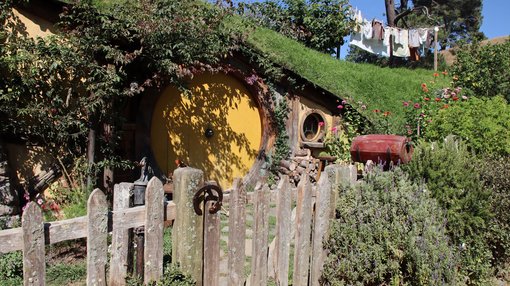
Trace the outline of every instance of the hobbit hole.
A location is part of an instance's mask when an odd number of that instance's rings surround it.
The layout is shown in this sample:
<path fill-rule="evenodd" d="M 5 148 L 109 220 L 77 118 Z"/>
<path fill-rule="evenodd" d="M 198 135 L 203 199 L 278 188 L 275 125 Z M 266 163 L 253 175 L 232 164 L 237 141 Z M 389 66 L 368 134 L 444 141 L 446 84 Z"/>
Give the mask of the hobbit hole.
<path fill-rule="evenodd" d="M 203 74 L 195 77 L 189 84 L 189 94 L 183 92 L 173 86 L 166 88 L 157 100 L 152 117 L 151 130 L 151 147 L 157 164 L 163 174 L 171 174 L 176 167 L 176 162 L 180 161 L 190 166 L 203 170 L 207 179 L 216 181 L 224 188 L 229 188 L 235 177 L 244 177 L 249 171 L 255 162 L 257 154 L 261 144 L 262 132 L 262 121 L 258 106 L 244 85 L 233 77 L 223 74 Z"/>

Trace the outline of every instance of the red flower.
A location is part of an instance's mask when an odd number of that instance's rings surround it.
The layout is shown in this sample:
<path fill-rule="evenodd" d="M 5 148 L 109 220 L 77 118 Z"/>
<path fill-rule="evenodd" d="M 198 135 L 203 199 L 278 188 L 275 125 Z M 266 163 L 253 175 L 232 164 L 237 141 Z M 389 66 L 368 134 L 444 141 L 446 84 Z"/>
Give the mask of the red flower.
<path fill-rule="evenodd" d="M 403 103 L 404 108 L 405 107 L 409 106 L 409 103 L 405 101 Z"/>
<path fill-rule="evenodd" d="M 452 99 L 453 101 L 457 101 L 459 98 L 456 96 L 452 97 Z"/>
<path fill-rule="evenodd" d="M 426 83 L 422 83 L 421 86 L 422 88 L 426 88 L 427 87 Z"/>
<path fill-rule="evenodd" d="M 418 109 L 419 107 L 420 109 L 420 104 L 419 103 L 415 103 L 414 106 L 414 108 Z"/>
<path fill-rule="evenodd" d="M 429 101 L 431 99 L 427 97 L 424 98 L 425 101 Z"/>
<path fill-rule="evenodd" d="M 441 98 L 437 97 L 435 99 L 436 103 L 437 102 L 441 101 Z"/>
<path fill-rule="evenodd" d="M 342 109 L 345 107 L 342 105 L 338 105 L 337 107 L 338 109 Z"/>
<path fill-rule="evenodd" d="M 434 77 L 438 77 L 439 75 L 437 72 L 433 74 Z"/>
<path fill-rule="evenodd" d="M 385 117 L 390 115 L 392 113 L 388 111 L 387 111 L 383 113 L 383 117 L 384 115 Z"/>
<path fill-rule="evenodd" d="M 324 122 L 320 122 L 318 123 L 319 127 L 320 127 L 324 126 Z"/>
<path fill-rule="evenodd" d="M 381 111 L 378 109 L 374 109 L 373 112 L 378 113 Z"/>
<path fill-rule="evenodd" d="M 446 109 L 450 107 L 449 106 L 448 104 L 444 104 L 442 108 L 442 109 Z"/>
<path fill-rule="evenodd" d="M 448 74 L 446 70 L 441 73 L 445 76 Z"/>

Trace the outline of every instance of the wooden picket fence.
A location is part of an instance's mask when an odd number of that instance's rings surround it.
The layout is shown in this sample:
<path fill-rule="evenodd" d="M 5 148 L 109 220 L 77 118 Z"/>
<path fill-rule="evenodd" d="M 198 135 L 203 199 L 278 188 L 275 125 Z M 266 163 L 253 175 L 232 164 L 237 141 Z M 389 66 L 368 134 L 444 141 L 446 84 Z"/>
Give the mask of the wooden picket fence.
<path fill-rule="evenodd" d="M 267 285 L 268 279 L 274 279 L 277 285 L 288 285 L 289 267 L 293 267 L 292 285 L 318 285 L 325 256 L 322 243 L 327 234 L 330 219 L 334 215 L 335 187 L 340 180 L 355 180 L 352 169 L 337 169 L 323 173 L 316 187 L 312 188 L 307 175 L 303 176 L 294 195 L 287 176 L 280 181 L 276 192 L 271 192 L 266 184 L 259 184 L 253 192 L 247 193 L 240 180 L 236 180 L 230 193 L 223 196 L 228 214 L 228 276 L 225 281 L 220 281 L 220 247 L 221 220 L 227 217 L 219 213 L 212 214 L 205 210 L 202 220 L 203 235 L 193 235 L 203 248 L 193 252 L 199 255 L 198 274 L 195 268 L 190 274 L 202 285 L 212 286 L 221 285 Z M 88 216 L 53 222 L 43 222 L 41 210 L 35 203 L 29 203 L 22 217 L 22 227 L 0 231 L 0 253 L 23 250 L 23 263 L 24 285 L 45 285 L 45 245 L 80 238 L 87 238 L 87 285 L 125 285 L 128 272 L 129 229 L 145 226 L 144 283 L 160 280 L 163 274 L 163 230 L 165 221 L 175 220 L 173 233 L 174 255 L 178 245 L 183 244 L 179 240 L 189 240 L 189 228 L 177 227 L 180 218 L 184 222 L 182 210 L 191 213 L 192 203 L 188 198 L 165 202 L 163 187 L 158 179 L 154 178 L 147 184 L 145 206 L 128 207 L 133 184 L 125 183 L 115 185 L 113 210 L 109 212 L 105 195 L 98 188 L 88 197 Z M 245 271 L 246 205 L 253 202 L 253 224 L 251 274 L 246 278 Z M 269 202 L 276 202 L 276 234 L 272 243 L 268 242 L 269 222 Z M 106 268 L 108 248 L 107 239 L 111 231 L 111 253 L 109 275 Z M 187 272 L 184 256 L 175 255 L 173 260 L 181 265 L 183 271 Z M 191 190 L 197 187 L 196 182 L 186 181 L 186 187 Z M 291 241 L 294 246 L 294 261 L 290 261 Z M 292 207 L 292 198 L 296 198 L 294 211 Z M 189 249 L 186 257 L 191 256 Z M 209 209 L 207 204 L 203 209 Z"/>

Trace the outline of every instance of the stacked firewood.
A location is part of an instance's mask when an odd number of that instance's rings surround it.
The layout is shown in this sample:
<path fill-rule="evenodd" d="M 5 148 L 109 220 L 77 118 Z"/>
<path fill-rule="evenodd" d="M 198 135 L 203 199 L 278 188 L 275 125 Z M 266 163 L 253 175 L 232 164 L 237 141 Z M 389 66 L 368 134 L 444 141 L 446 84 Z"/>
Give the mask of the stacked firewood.
<path fill-rule="evenodd" d="M 297 185 L 299 182 L 303 173 L 308 174 L 312 183 L 316 180 L 318 174 L 319 166 L 319 160 L 311 156 L 311 151 L 308 149 L 300 149 L 295 152 L 293 156 L 285 160 L 280 161 L 278 170 L 280 174 L 289 176 L 289 180 L 291 184 Z"/>

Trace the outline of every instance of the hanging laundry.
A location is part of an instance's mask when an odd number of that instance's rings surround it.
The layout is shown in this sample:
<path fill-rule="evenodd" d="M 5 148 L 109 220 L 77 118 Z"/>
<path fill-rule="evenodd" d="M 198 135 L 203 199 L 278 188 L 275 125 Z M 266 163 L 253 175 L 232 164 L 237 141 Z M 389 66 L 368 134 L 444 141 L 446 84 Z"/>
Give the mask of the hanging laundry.
<path fill-rule="evenodd" d="M 382 21 L 375 19 L 371 21 L 372 22 L 373 38 L 377 40 L 382 41 L 384 38 L 384 30 Z"/>
<path fill-rule="evenodd" d="M 420 44 L 423 45 L 425 44 L 427 40 L 428 30 L 427 28 L 418 28 L 419 40 Z"/>
<path fill-rule="evenodd" d="M 365 20 L 362 26 L 362 33 L 355 33 L 351 35 L 350 45 L 356 46 L 368 52 L 378 55 L 388 57 L 389 55 L 389 45 L 384 45 L 383 41 L 379 40 L 373 38 L 372 23 Z"/>
<path fill-rule="evenodd" d="M 420 45 L 420 38 L 418 30 L 414 29 L 412 29 L 408 31 L 409 35 L 409 47 L 412 48 L 418 48 Z"/>
<path fill-rule="evenodd" d="M 412 61 L 419 61 L 420 57 L 420 53 L 418 47 L 411 47 L 409 48 L 410 54 L 409 60 L 410 59 Z"/>
<path fill-rule="evenodd" d="M 400 57 L 409 57 L 410 55 L 408 40 L 408 30 L 402 29 L 397 29 L 395 39 L 394 37 L 393 46 L 393 53 L 392 51 L 393 56 Z"/>

